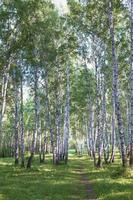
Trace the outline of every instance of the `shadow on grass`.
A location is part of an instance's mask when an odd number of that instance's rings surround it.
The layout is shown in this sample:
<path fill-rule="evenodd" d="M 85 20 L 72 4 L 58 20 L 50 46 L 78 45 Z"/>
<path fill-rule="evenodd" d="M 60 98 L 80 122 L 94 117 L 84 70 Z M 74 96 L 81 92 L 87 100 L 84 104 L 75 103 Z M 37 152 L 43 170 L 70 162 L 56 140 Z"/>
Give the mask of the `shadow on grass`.
<path fill-rule="evenodd" d="M 76 159 L 71 159 L 70 164 L 69 162 L 68 166 L 61 164 L 63 165 L 55 166 L 51 165 L 51 162 L 47 162 L 46 164 L 42 165 L 38 165 L 36 159 L 35 161 L 32 169 L 27 171 L 26 169 L 22 169 L 18 167 L 15 168 L 12 163 L 13 163 L 13 159 L 1 160 L 0 169 L 0 200 L 70 200 L 81 200 L 85 199 L 86 192 L 84 189 L 84 187 L 79 184 L 79 176 L 75 169 L 78 168 L 78 164 Z"/>
<path fill-rule="evenodd" d="M 124 177 L 123 174 L 124 174 L 123 171 L 124 171 L 120 164 L 119 159 L 115 164 L 104 166 L 103 169 L 95 169 L 93 166 L 93 165 L 92 161 L 89 162 L 90 168 L 90 173 L 86 172 L 86 176 L 88 173 L 88 176 L 93 186 L 96 193 L 100 200 L 132 200 L 133 198 L 133 177 Z"/>

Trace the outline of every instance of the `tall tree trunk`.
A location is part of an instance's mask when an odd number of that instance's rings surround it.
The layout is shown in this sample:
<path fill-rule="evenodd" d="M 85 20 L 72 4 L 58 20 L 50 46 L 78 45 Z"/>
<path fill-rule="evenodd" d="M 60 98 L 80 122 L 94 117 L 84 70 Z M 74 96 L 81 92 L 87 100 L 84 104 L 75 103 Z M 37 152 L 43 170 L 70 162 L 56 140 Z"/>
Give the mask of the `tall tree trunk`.
<path fill-rule="evenodd" d="M 126 100 L 127 106 L 127 134 L 128 132 L 127 145 L 126 149 L 127 157 L 131 156 L 130 155 L 130 144 L 131 130 L 131 109 L 130 105 L 131 105 L 129 96 L 127 94 L 127 102 Z"/>
<path fill-rule="evenodd" d="M 64 156 L 65 164 L 67 164 L 68 158 L 68 145 L 69 137 L 70 121 L 70 70 L 69 65 L 67 65 L 66 74 L 67 81 L 66 92 L 66 103 L 65 107 L 64 122 Z"/>
<path fill-rule="evenodd" d="M 45 117 L 44 130 L 44 134 L 43 147 L 42 152 L 43 150 L 43 157 L 42 161 L 44 164 L 45 160 L 45 154 L 47 153 L 48 137 L 48 132 L 50 132 L 50 138 L 52 150 L 53 153 L 53 133 L 51 127 L 51 121 L 50 114 L 49 105 L 48 90 L 48 81 L 47 72 L 44 73 L 46 73 L 45 76 L 45 114 L 44 119 Z"/>
<path fill-rule="evenodd" d="M 39 158 L 41 164 L 43 162 L 42 155 L 43 151 L 42 142 L 42 130 L 41 126 L 40 117 L 38 117 L 39 122 L 38 120 L 37 124 L 38 122 L 38 129 L 39 143 Z M 39 107 L 40 107 L 40 106 L 39 105 Z M 39 109 L 40 111 L 40 108 Z"/>
<path fill-rule="evenodd" d="M 27 164 L 27 168 L 31 168 L 32 161 L 35 153 L 36 148 L 36 144 L 38 132 L 38 128 L 39 124 L 38 126 L 39 118 L 39 110 L 38 105 L 39 105 L 38 90 L 38 67 L 35 67 L 34 72 L 34 96 L 35 112 L 35 123 L 34 121 L 35 125 L 33 135 L 31 150 L 31 154 L 28 160 Z"/>
<path fill-rule="evenodd" d="M 50 136 L 50 143 L 51 147 L 50 148 L 53 154 L 53 164 L 54 162 L 54 143 L 53 132 L 51 119 L 50 106 L 49 97 L 48 82 L 48 74 L 46 70 L 45 71 L 45 97 L 46 97 L 45 101 L 46 111 L 45 120 L 46 122 L 45 127 L 45 131 L 48 132 L 49 130 Z M 44 139 L 44 145 L 46 146 L 47 139 L 46 136 L 47 138 L 47 133 L 45 133 L 46 137 Z"/>
<path fill-rule="evenodd" d="M 131 86 L 131 126 L 130 141 L 130 159 L 129 163 L 132 168 L 133 166 L 133 0 L 131 0 L 131 71 L 130 76 L 131 82 L 130 80 L 131 84 L 130 82 Z"/>
<path fill-rule="evenodd" d="M 97 167 L 102 167 L 102 163 L 103 147 L 103 142 L 105 134 L 106 113 L 106 103 L 105 88 L 105 83 L 104 76 L 105 75 L 101 74 L 100 83 L 101 81 L 101 112 L 100 127 L 99 139 L 98 150 L 98 158 Z"/>
<path fill-rule="evenodd" d="M 96 57 L 95 60 L 95 68 L 96 84 L 96 92 L 97 90 L 96 99 L 96 113 L 97 117 L 96 124 L 97 138 L 98 152 L 98 156 L 97 167 L 101 167 L 102 165 L 102 157 L 101 153 L 102 143 L 103 143 L 102 139 L 101 135 L 102 136 L 100 128 L 101 128 L 101 122 L 100 107 L 100 103 L 101 99 L 100 96 L 101 98 L 100 89 L 101 89 L 100 86 L 100 74 L 99 69 L 98 67 Z"/>
<path fill-rule="evenodd" d="M 110 33 L 112 49 L 112 54 L 113 70 L 113 88 L 114 92 L 115 106 L 115 110 L 117 118 L 118 124 L 118 128 L 120 140 L 121 152 L 122 161 L 122 165 L 125 166 L 127 165 L 127 161 L 125 145 L 124 130 L 123 125 L 121 112 L 120 107 L 119 93 L 118 78 L 118 62 L 116 54 L 115 42 L 114 29 L 113 15 L 113 11 L 112 0 L 109 3 L 109 23 Z"/>
<path fill-rule="evenodd" d="M 93 123 L 92 127 L 93 129 L 92 134 L 93 138 L 92 143 L 93 141 L 92 146 L 93 149 L 92 150 L 93 158 L 95 168 L 96 166 L 96 139 L 97 137 L 96 132 L 94 118 L 95 120 L 94 116 L 95 118 L 94 107 L 93 110 Z"/>
<path fill-rule="evenodd" d="M 47 132 L 46 123 L 45 121 L 44 128 L 44 135 L 43 146 L 42 150 L 43 156 L 41 160 L 42 163 L 46 162 L 45 161 L 46 148 L 47 136 Z M 45 112 L 46 112 L 46 111 L 45 110 Z M 46 120 L 46 119 L 45 118 L 45 120 Z"/>
<path fill-rule="evenodd" d="M 96 166 L 96 151 L 95 153 L 96 143 L 95 133 L 94 126 L 94 105 L 93 107 L 92 103 L 90 103 L 89 110 L 89 115 L 90 113 L 89 120 L 88 130 L 87 132 L 88 136 L 87 134 L 88 142 L 87 141 L 88 145 L 88 149 L 91 157 L 93 158 L 94 162 L 94 166 Z"/>
<path fill-rule="evenodd" d="M 21 130 L 21 165 L 23 168 L 25 164 L 24 163 L 24 157 L 25 151 L 24 136 L 24 123 L 23 108 L 23 74 L 21 74 L 21 101 L 20 116 Z"/>
<path fill-rule="evenodd" d="M 56 132 L 55 144 L 54 155 L 54 162 L 55 164 L 59 164 L 60 158 L 60 153 L 61 137 L 61 86 L 60 88 L 61 77 L 59 65 L 58 65 L 56 69 L 56 79 L 58 87 L 56 89 L 56 95 L 55 93 L 56 101 L 56 114 L 55 118 Z"/>
<path fill-rule="evenodd" d="M 115 156 L 115 140 L 116 140 L 115 136 L 116 138 L 115 133 L 115 103 L 114 94 L 112 91 L 112 109 L 113 107 L 112 114 L 112 136 L 111 134 L 112 137 L 111 142 L 112 142 L 111 146 L 112 144 L 111 154 L 110 161 L 111 163 L 114 162 Z"/>
<path fill-rule="evenodd" d="M 93 147 L 93 138 L 92 134 L 93 130 L 93 107 L 91 102 L 89 100 L 88 104 L 89 118 L 89 122 L 87 124 L 87 139 L 88 153 L 90 156 L 91 158 L 93 155 L 92 151 Z"/>
<path fill-rule="evenodd" d="M 6 104 L 7 90 L 8 83 L 9 79 L 9 75 L 10 63 L 4 67 L 4 70 L 3 74 L 4 72 L 2 86 L 1 96 L 0 99 L 1 97 L 0 106 L 0 152 L 2 149 L 2 137 L 3 139 L 2 126 L 3 119 L 5 112 L 6 108 Z"/>
<path fill-rule="evenodd" d="M 101 122 L 101 127 L 102 139 L 103 143 L 104 155 L 105 162 L 108 163 L 109 153 L 109 145 L 108 138 L 107 127 L 107 123 L 106 108 L 106 91 L 105 78 L 104 74 L 100 75 L 103 77 L 101 77 L 102 81 L 101 79 L 102 83 L 102 110 L 101 115 L 102 113 Z M 105 150 L 104 148 L 105 145 Z M 102 149 L 101 151 L 102 151 L 103 151 Z M 103 152 L 101 152 L 102 154 Z"/>
<path fill-rule="evenodd" d="M 14 93 L 15 109 L 15 165 L 18 165 L 19 161 L 19 134 L 18 136 L 19 130 L 19 108 L 18 104 L 19 100 L 19 95 L 18 97 L 19 92 L 17 79 L 16 68 L 14 71 L 14 81 L 15 79 L 14 84 L 14 91 L 15 89 Z"/>
<path fill-rule="evenodd" d="M 60 110 L 58 109 L 60 109 L 58 106 L 56 113 L 56 149 L 55 154 L 56 152 L 55 159 L 55 164 L 59 164 L 60 158 L 60 152 L 59 154 L 60 148 L 60 134 L 61 134 L 60 130 L 61 132 L 60 127 L 61 129 L 60 124 Z"/>

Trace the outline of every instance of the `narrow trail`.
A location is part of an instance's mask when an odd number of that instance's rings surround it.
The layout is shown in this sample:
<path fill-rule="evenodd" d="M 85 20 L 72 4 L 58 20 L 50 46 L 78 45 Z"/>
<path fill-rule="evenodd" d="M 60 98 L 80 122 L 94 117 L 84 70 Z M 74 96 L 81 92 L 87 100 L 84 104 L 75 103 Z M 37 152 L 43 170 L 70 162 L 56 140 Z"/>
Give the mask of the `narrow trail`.
<path fill-rule="evenodd" d="M 82 184 L 84 184 L 86 188 L 87 194 L 87 199 L 85 200 L 96 200 L 96 195 L 95 194 L 92 186 L 88 179 L 88 177 L 84 174 L 82 174 L 82 181 L 81 179 Z"/>
<path fill-rule="evenodd" d="M 96 195 L 94 191 L 93 187 L 88 178 L 88 176 L 84 171 L 84 165 L 81 161 L 79 168 L 76 170 L 77 172 L 80 176 L 81 184 L 84 185 L 87 195 L 86 194 L 86 199 L 84 200 L 97 200 Z"/>

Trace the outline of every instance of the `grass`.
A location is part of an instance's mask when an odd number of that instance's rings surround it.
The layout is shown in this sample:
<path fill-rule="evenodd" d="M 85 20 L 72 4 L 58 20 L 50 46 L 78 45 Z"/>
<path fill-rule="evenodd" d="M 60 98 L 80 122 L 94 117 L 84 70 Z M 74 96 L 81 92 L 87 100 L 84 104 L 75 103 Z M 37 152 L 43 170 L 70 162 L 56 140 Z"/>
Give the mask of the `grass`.
<path fill-rule="evenodd" d="M 5 159 L 0 159 L 0 200 L 70 200 L 80 200 L 85 198 L 86 194 L 86 192 L 83 186 L 79 184 L 80 182 L 79 175 L 75 170 L 78 166 L 78 159 L 75 157 L 70 157 L 70 161 L 68 165 L 66 167 L 65 165 L 53 166 L 51 161 L 50 158 L 47 158 L 47 162 L 48 163 L 39 165 L 38 163 L 38 159 L 35 160 L 32 169 L 27 171 L 26 169 L 22 169 L 18 167 L 14 167 L 13 163 L 13 159 L 9 159 L 3 158 Z"/>
<path fill-rule="evenodd" d="M 122 166 L 121 168 L 120 159 L 117 158 L 114 164 L 102 166 L 104 167 L 101 169 L 97 169 L 93 167 L 93 161 L 89 161 L 89 168 L 88 166 L 88 160 L 86 157 L 83 162 L 86 164 L 84 164 L 86 173 L 90 181 L 93 186 L 95 192 L 99 200 L 133 200 L 133 169 L 128 169 L 130 168 L 124 169 Z M 89 171 L 88 173 L 87 166 L 89 169 Z"/>
<path fill-rule="evenodd" d="M 115 164 L 104 166 L 104 169 L 96 169 L 93 167 L 93 163 L 87 156 L 79 157 L 74 156 L 70 156 L 69 164 L 66 166 L 62 164 L 58 166 L 53 166 L 50 157 L 47 157 L 47 163 L 39 165 L 37 157 L 35 160 L 33 166 L 31 170 L 22 169 L 18 167 L 14 167 L 13 159 L 9 158 L 0 159 L 0 200 L 85 200 L 87 195 L 86 187 L 81 182 L 81 177 L 77 170 L 82 165 L 83 169 L 83 173 L 87 176 L 92 185 L 97 196 L 99 200 L 133 200 L 133 173 L 130 169 L 126 170 L 123 170 L 120 165 L 118 159 Z"/>

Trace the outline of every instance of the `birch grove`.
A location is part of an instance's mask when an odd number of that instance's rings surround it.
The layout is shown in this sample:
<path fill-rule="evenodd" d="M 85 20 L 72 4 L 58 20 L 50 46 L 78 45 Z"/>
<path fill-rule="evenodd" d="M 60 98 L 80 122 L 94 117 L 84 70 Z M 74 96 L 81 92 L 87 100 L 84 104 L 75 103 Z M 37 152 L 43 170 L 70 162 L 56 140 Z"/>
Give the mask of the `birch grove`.
<path fill-rule="evenodd" d="M 92 159 L 95 167 L 101 168 L 106 164 L 113 164 L 118 154 L 120 155 L 122 167 L 133 166 L 133 1 L 127 4 L 123 1 L 103 1 L 105 0 L 75 1 L 71 0 L 67 2 L 68 12 L 60 13 L 55 6 L 52 1 L 39 0 L 15 2 L 15 0 L 9 1 L 2 0 L 0 4 L 0 94 L 0 157 L 14 157 L 16 165 L 21 164 L 21 167 L 31 168 L 36 159 L 44 165 L 47 161 L 47 156 L 50 155 L 54 165 L 65 164 L 69 163 L 69 154 L 70 150 L 74 149 L 77 155 L 88 154 L 88 158 Z"/>

